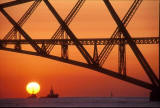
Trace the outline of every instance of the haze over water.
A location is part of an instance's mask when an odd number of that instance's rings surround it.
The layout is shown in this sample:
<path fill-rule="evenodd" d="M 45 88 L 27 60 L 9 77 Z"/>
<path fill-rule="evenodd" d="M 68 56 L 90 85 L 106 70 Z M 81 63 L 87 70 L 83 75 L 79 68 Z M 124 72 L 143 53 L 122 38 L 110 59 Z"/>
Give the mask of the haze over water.
<path fill-rule="evenodd" d="M 118 97 L 120 98 L 112 97 L 114 98 L 98 97 L 100 98 L 93 97 L 95 98 L 89 97 L 88 98 L 82 97 L 77 98 L 75 97 L 63 97 L 61 98 L 51 98 L 41 99 L 43 98 L 37 99 L 13 99 L 0 99 L 0 107 L 11 107 L 9 106 L 16 107 L 85 107 L 83 106 L 90 107 L 160 107 L 160 102 L 150 102 L 148 98 L 140 97 L 136 98 L 130 97 L 131 98 L 124 97 L 126 98 Z"/>

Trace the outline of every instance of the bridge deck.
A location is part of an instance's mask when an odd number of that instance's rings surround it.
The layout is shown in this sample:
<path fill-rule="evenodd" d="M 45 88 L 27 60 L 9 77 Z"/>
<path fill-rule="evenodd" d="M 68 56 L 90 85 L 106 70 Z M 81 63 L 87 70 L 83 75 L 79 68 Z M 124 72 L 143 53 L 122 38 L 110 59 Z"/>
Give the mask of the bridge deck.
<path fill-rule="evenodd" d="M 83 45 L 95 45 L 93 44 L 101 45 L 105 45 L 109 42 L 111 42 L 113 44 L 118 44 L 123 43 L 128 44 L 127 40 L 118 38 L 116 39 L 110 40 L 110 38 L 90 38 L 88 39 L 79 39 L 80 43 Z M 74 45 L 74 42 L 72 40 L 68 39 L 54 39 L 56 40 L 50 39 L 33 39 L 33 41 L 34 41 L 38 44 L 48 44 L 63 45 L 61 44 L 65 45 L 63 44 L 70 45 Z M 142 38 L 133 38 L 134 42 L 137 44 L 158 44 L 159 42 L 159 37 L 144 37 Z M 23 44 L 28 44 L 30 43 L 26 40 L 0 40 L 0 44 L 18 44 L 16 43 Z"/>

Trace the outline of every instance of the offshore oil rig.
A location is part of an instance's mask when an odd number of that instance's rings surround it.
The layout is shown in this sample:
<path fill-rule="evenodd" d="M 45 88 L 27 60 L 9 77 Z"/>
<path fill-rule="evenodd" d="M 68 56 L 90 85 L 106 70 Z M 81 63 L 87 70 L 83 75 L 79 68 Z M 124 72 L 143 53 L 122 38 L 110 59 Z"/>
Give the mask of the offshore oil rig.
<path fill-rule="evenodd" d="M 55 94 L 53 90 L 53 88 L 52 86 L 48 95 L 44 97 L 40 97 L 43 98 L 58 98 L 59 96 L 59 94 Z"/>

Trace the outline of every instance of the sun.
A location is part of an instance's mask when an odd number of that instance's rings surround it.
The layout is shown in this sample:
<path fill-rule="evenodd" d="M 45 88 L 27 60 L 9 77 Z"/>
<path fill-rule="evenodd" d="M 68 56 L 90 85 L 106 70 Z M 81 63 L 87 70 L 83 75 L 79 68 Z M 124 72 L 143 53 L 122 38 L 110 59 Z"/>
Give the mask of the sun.
<path fill-rule="evenodd" d="M 36 82 L 29 82 L 26 87 L 26 91 L 30 94 L 37 94 L 40 90 L 40 85 Z"/>

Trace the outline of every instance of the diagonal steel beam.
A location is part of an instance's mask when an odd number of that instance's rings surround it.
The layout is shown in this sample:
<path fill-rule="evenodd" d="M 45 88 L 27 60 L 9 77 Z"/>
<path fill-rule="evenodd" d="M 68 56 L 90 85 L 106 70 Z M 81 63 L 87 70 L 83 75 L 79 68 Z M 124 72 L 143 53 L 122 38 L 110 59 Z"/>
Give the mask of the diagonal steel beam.
<path fill-rule="evenodd" d="M 90 55 L 86 50 L 81 44 L 78 40 L 74 34 L 64 21 L 62 19 L 54 8 L 50 3 L 48 0 L 43 0 L 49 9 L 56 18 L 66 32 L 69 36 L 74 42 L 76 46 L 83 56 L 88 63 L 88 64 L 92 64 L 96 66 L 98 66 L 96 64 Z"/>
<path fill-rule="evenodd" d="M 153 84 L 158 87 L 159 85 L 159 81 L 157 77 L 154 73 L 150 66 L 144 57 L 135 43 L 131 37 L 131 36 L 127 30 L 124 26 L 122 22 L 112 6 L 109 0 L 103 0 L 106 6 L 109 10 L 110 13 L 118 26 L 120 30 L 123 34 L 124 36 L 127 40 L 129 44 L 135 55 L 139 61 L 146 73 Z"/>
<path fill-rule="evenodd" d="M 45 52 L 41 50 L 41 49 L 30 37 L 17 23 L 10 17 L 12 16 L 8 16 L 10 15 L 2 8 L 0 8 L 1 13 L 5 16 L 16 29 L 23 35 L 26 40 L 28 40 L 31 45 L 37 52 L 41 54 L 45 54 Z"/>
<path fill-rule="evenodd" d="M 121 33 L 119 32 L 119 28 L 117 27 L 115 31 L 113 33 L 110 39 L 110 42 L 106 45 L 105 46 L 102 50 L 100 54 L 99 53 L 99 57 L 98 61 L 100 64 L 101 67 L 107 59 L 112 50 L 113 50 L 114 46 L 113 44 L 112 44 L 115 38 L 119 38 L 119 37 Z M 122 21 L 125 27 L 126 27 L 133 17 L 140 5 L 143 1 L 144 0 L 134 0 L 133 4 L 131 6 L 123 18 Z"/>
<path fill-rule="evenodd" d="M 49 55 L 41 55 L 35 52 L 27 51 L 23 50 L 17 51 L 13 49 L 9 48 L 0 48 L 0 50 L 15 52 L 20 53 L 32 55 L 37 56 L 43 57 L 54 60 L 70 64 L 77 66 L 84 67 L 82 68 L 87 68 L 101 73 L 107 75 L 108 75 L 115 78 L 119 79 L 123 81 L 131 83 L 144 88 L 151 90 L 154 88 L 157 88 L 154 85 L 150 84 L 147 82 L 142 81 L 128 76 L 125 76 L 125 77 L 122 75 L 113 71 L 103 68 L 96 68 L 92 66 L 85 63 L 79 62 L 80 61 L 69 60 L 69 59 L 67 60 L 60 57 Z"/>
<path fill-rule="evenodd" d="M 68 26 L 72 21 L 79 11 L 81 7 L 82 7 L 86 0 L 78 0 L 78 1 L 71 11 L 67 16 L 64 21 L 65 21 L 65 22 Z M 52 39 L 58 39 L 62 36 L 60 35 L 64 33 L 64 29 L 63 31 L 61 24 L 60 26 L 51 38 Z M 45 51 L 49 54 L 51 52 L 55 45 L 56 44 L 48 44 L 45 46 L 47 50 Z"/>
<path fill-rule="evenodd" d="M 1 4 L 0 3 L 0 8 L 5 8 L 17 5 L 25 3 L 35 1 L 33 0 L 18 0 L 9 2 Z"/>
<path fill-rule="evenodd" d="M 19 20 L 17 23 L 21 28 L 28 19 L 29 19 L 32 14 L 36 9 L 38 7 L 42 0 L 35 0 L 35 1 L 24 14 Z M 14 26 L 5 36 L 3 39 L 4 40 L 8 40 L 13 38 L 13 36 L 12 36 L 16 30 L 16 29 Z"/>

